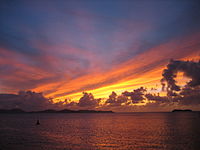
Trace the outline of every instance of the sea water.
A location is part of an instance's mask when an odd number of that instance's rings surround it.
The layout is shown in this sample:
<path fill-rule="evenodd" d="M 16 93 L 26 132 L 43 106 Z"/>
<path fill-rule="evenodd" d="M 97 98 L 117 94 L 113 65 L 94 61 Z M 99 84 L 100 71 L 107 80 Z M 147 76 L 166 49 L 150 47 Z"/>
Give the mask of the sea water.
<path fill-rule="evenodd" d="M 172 113 L 167 113 L 88 113 L 48 114 L 0 114 L 0 150 L 69 150 L 67 149 L 76 150 L 132 150 L 146 150 L 144 149 L 153 150 L 157 149 L 166 150 L 200 150 L 200 114 L 196 112 L 178 112 Z M 40 122 L 40 125 L 35 125 L 38 118 Z"/>

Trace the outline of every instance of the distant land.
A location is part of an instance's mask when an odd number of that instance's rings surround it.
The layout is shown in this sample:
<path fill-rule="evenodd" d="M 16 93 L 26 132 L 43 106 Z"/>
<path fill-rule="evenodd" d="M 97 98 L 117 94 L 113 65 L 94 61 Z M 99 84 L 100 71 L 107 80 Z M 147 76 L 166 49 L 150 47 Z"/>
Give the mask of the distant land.
<path fill-rule="evenodd" d="M 194 112 L 192 110 L 188 109 L 176 109 L 172 110 L 172 112 Z"/>
<path fill-rule="evenodd" d="M 19 109 L 0 109 L 0 113 L 115 113 L 112 111 L 104 111 L 88 110 L 71 110 L 67 109 L 59 110 L 50 109 L 39 111 L 30 111 L 30 112 Z"/>

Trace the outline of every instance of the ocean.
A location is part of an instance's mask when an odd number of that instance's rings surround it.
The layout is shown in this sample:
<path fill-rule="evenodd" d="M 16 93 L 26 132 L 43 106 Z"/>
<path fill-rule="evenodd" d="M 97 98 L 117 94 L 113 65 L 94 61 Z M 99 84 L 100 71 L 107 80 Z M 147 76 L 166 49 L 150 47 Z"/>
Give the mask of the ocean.
<path fill-rule="evenodd" d="M 133 150 L 153 150 L 157 149 L 166 150 L 200 150 L 200 113 L 194 112 L 177 112 L 173 113 L 169 112 L 164 112 L 162 113 L 78 113 L 38 114 L 0 114 L 0 150 Z M 38 118 L 40 122 L 40 125 L 35 125 Z"/>

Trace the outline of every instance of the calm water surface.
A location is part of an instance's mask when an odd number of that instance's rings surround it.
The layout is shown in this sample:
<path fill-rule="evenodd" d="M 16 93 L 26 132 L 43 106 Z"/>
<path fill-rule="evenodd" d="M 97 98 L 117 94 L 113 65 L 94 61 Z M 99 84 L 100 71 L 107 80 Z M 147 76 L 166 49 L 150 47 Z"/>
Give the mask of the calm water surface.
<path fill-rule="evenodd" d="M 0 150 L 66 150 L 70 149 L 74 150 L 78 149 L 85 150 L 91 150 L 95 149 L 106 150 L 116 150 L 114 149 L 127 150 L 131 149 L 138 150 L 146 150 L 144 149 L 152 150 L 156 149 L 169 150 L 200 150 L 200 113 L 182 112 L 176 113 L 124 113 L 102 114 L 0 114 Z M 37 119 L 39 117 L 41 125 L 37 126 L 35 124 Z"/>

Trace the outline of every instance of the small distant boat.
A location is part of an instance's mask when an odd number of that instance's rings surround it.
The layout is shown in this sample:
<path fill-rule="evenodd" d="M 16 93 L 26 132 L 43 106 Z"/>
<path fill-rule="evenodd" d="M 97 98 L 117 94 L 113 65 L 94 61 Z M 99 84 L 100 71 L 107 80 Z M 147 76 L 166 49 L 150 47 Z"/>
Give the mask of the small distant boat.
<path fill-rule="evenodd" d="M 36 125 L 40 125 L 39 119 L 38 121 L 37 119 Z"/>

